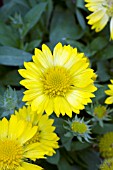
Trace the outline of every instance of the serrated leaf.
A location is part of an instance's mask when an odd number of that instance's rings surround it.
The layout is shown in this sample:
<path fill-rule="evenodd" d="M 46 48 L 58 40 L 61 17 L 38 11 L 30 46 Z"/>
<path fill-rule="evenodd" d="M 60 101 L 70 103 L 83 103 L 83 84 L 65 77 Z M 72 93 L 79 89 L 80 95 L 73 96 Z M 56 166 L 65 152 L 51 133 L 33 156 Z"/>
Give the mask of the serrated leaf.
<path fill-rule="evenodd" d="M 26 52 L 22 50 L 17 49 L 12 47 L 3 46 L 3 48 L 1 45 L 0 50 L 0 64 L 4 65 L 15 66 L 19 66 L 23 65 L 23 62 L 26 61 L 30 61 L 32 56 L 31 54 Z"/>

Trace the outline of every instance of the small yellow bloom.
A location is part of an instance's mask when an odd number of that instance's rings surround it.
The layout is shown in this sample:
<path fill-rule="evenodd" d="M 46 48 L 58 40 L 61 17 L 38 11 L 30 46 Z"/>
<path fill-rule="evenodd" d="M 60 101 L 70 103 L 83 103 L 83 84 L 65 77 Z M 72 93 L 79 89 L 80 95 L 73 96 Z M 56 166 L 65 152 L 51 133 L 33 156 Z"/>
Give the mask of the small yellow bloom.
<path fill-rule="evenodd" d="M 105 134 L 104 135 L 100 140 L 99 144 L 99 148 L 101 155 L 105 158 L 109 158 L 113 157 L 113 132 L 109 132 Z"/>
<path fill-rule="evenodd" d="M 108 158 L 110 159 L 105 159 L 104 161 L 100 166 L 100 170 L 113 170 L 113 158 Z"/>
<path fill-rule="evenodd" d="M 30 164 L 32 163 L 27 163 L 26 160 L 29 159 L 33 160 L 39 158 L 44 158 L 44 154 L 46 154 L 40 149 L 40 145 L 39 143 L 31 144 L 26 144 L 26 142 L 30 140 L 35 134 L 37 131 L 37 126 L 31 127 L 33 126 L 29 123 L 28 125 L 28 122 L 22 120 L 18 120 L 16 116 L 14 115 L 12 115 L 9 121 L 5 118 L 4 117 L 1 121 L 0 119 L 0 170 L 41 170 L 42 168 L 36 165 Z"/>
<path fill-rule="evenodd" d="M 58 43 L 55 47 L 53 52 L 53 56 L 49 48 L 44 44 L 42 46 L 42 51 L 38 49 L 35 49 L 35 54 L 33 57 L 33 62 L 25 62 L 24 65 L 26 69 L 20 69 L 19 71 L 20 75 L 26 79 L 19 82 L 28 89 L 24 93 L 23 101 L 27 101 L 27 104 L 30 104 L 33 111 L 37 111 L 37 113 L 43 113 L 44 111 L 49 115 L 53 113 L 54 111 L 59 118 L 60 113 L 63 115 L 67 114 L 68 116 L 72 117 L 72 111 L 76 113 L 80 113 L 80 110 L 84 109 L 84 105 L 88 105 L 87 104 L 92 102 L 91 98 L 95 96 L 93 93 L 97 89 L 94 85 L 94 79 L 95 75 L 92 69 L 90 68 L 89 67 L 89 63 L 83 53 L 78 53 L 76 48 L 72 48 L 70 45 L 66 46 L 62 46 L 62 44 Z"/>
<path fill-rule="evenodd" d="M 41 147 L 46 153 L 46 155 L 52 156 L 55 152 L 55 148 L 56 150 L 59 146 L 58 147 L 58 142 L 57 142 L 59 139 L 55 132 L 54 133 L 55 127 L 53 126 L 52 125 L 54 121 L 53 119 L 49 119 L 47 115 L 37 114 L 37 112 L 36 111 L 32 111 L 30 106 L 26 107 L 25 106 L 22 108 L 18 110 L 20 111 L 15 111 L 15 113 L 18 119 L 21 119 L 32 123 L 33 126 L 38 126 L 37 132 L 36 133 L 31 139 L 27 141 L 28 144 L 32 144 L 37 142 L 40 143 Z"/>
<path fill-rule="evenodd" d="M 103 119 L 107 114 L 107 110 L 105 106 L 99 105 L 95 107 L 94 108 L 94 115 L 99 119 Z"/>
<path fill-rule="evenodd" d="M 84 121 L 84 118 L 78 118 L 76 114 L 75 118 L 71 119 L 73 120 L 64 121 L 66 122 L 66 126 L 63 127 L 69 131 L 64 135 L 68 137 L 68 136 L 72 136 L 72 137 L 76 136 L 78 140 L 82 142 L 83 140 L 87 140 L 85 141 L 90 142 L 90 139 L 92 139 L 90 135 L 91 131 L 90 133 L 91 127 L 88 123 L 90 122 L 88 121 Z"/>
<path fill-rule="evenodd" d="M 110 90 L 106 90 L 105 93 L 111 97 L 108 97 L 105 101 L 106 104 L 112 104 L 113 103 L 113 80 L 111 80 L 111 82 L 112 84 L 108 85 L 108 86 Z"/>
<path fill-rule="evenodd" d="M 98 32 L 102 30 L 107 24 L 110 19 L 110 37 L 113 41 L 113 0 L 86 0 L 84 1 L 88 4 L 84 5 L 88 8 L 89 11 L 94 12 L 88 16 L 87 19 L 89 20 L 88 23 L 90 25 L 92 25 L 92 29 L 95 29 L 96 32 Z"/>
<path fill-rule="evenodd" d="M 82 134 L 86 133 L 88 129 L 87 125 L 83 122 L 81 122 L 73 121 L 71 127 L 73 132 L 74 131 L 76 133 Z"/>

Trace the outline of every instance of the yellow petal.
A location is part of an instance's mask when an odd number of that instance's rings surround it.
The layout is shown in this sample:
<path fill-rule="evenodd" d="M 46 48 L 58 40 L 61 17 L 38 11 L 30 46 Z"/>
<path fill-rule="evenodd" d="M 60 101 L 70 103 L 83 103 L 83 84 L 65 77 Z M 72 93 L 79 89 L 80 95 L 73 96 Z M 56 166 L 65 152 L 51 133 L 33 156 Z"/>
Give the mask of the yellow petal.
<path fill-rule="evenodd" d="M 113 18 L 112 16 L 110 23 L 110 39 L 113 40 Z"/>
<path fill-rule="evenodd" d="M 32 164 L 30 163 L 24 162 L 23 161 L 22 166 L 25 170 L 42 170 L 43 168 L 37 165 Z"/>

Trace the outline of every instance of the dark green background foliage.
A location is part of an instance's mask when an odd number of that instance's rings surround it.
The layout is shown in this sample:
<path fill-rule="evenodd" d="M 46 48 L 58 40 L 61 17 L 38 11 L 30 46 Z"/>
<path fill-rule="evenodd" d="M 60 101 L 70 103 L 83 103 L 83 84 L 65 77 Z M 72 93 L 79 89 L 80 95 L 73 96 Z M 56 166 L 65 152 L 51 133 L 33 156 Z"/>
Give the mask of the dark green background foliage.
<path fill-rule="evenodd" d="M 95 33 L 95 31 L 92 31 L 90 27 L 87 23 L 86 16 L 89 15 L 89 11 L 85 8 L 83 0 L 3 0 L 3 5 L 0 9 L 0 118 L 5 117 L 3 116 L 9 117 L 14 111 L 16 109 L 20 108 L 24 103 L 21 101 L 23 94 L 24 89 L 20 86 L 19 82 L 21 78 L 18 73 L 18 69 L 23 67 L 23 62 L 32 60 L 32 55 L 34 52 L 34 48 L 36 47 L 40 48 L 43 43 L 47 44 L 52 50 L 55 45 L 59 42 L 63 44 L 69 44 L 74 47 L 77 47 L 79 52 L 84 52 L 87 57 L 89 57 L 92 67 L 98 75 L 96 82 L 98 89 L 95 94 L 96 96 L 93 100 L 93 102 L 97 102 L 103 104 L 106 97 L 104 91 L 106 89 L 110 79 L 113 78 L 113 42 L 109 40 L 109 28 L 107 25 L 104 30 L 99 33 Z M 102 160 L 98 151 L 98 142 L 101 135 L 109 131 L 113 131 L 113 122 L 112 118 L 109 122 L 104 121 L 104 125 L 102 128 L 98 123 L 92 123 L 92 133 L 91 135 L 93 139 L 91 143 L 84 142 L 84 143 L 79 142 L 76 138 L 68 137 L 65 136 L 66 130 L 63 126 L 68 117 L 64 117 L 58 118 L 53 114 L 52 116 L 55 120 L 56 131 L 61 139 L 59 142 L 60 146 L 56 153 L 53 157 L 48 157 L 47 160 L 37 160 L 35 163 L 43 166 L 47 170 L 98 170 L 99 165 Z M 90 120 L 91 116 L 84 109 L 79 116 L 80 117 L 84 116 L 86 120 Z M 110 116 L 112 117 L 112 111 Z"/>

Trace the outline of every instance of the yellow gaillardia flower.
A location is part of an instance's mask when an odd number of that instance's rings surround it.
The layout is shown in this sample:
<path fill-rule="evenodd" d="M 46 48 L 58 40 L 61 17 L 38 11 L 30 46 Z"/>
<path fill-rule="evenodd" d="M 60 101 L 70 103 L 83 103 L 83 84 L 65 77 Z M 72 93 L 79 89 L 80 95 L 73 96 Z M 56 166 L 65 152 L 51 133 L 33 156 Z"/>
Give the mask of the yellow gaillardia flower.
<path fill-rule="evenodd" d="M 113 157 L 113 132 L 109 132 L 105 134 L 104 135 L 100 140 L 99 144 L 99 148 L 101 155 L 105 158 L 109 158 Z"/>
<path fill-rule="evenodd" d="M 106 104 L 113 104 L 113 84 L 113 80 L 111 80 L 111 82 L 112 84 L 111 84 L 107 86 L 111 89 L 110 90 L 106 90 L 105 93 L 111 97 L 108 97 L 105 101 Z"/>
<path fill-rule="evenodd" d="M 36 142 L 40 143 L 40 144 L 44 151 L 46 151 L 46 155 L 52 156 L 55 152 L 54 148 L 55 149 L 56 149 L 60 146 L 58 146 L 58 142 L 56 142 L 60 139 L 59 138 L 54 131 L 55 129 L 54 125 L 53 127 L 52 125 L 54 121 L 53 119 L 49 119 L 47 115 L 37 114 L 37 112 L 36 111 L 32 111 L 30 106 L 26 107 L 25 106 L 22 108 L 18 110 L 20 111 L 15 111 L 15 113 L 18 119 L 27 120 L 25 121 L 31 122 L 33 126 L 38 126 L 38 128 L 36 134 L 29 140 L 28 141 L 29 144 L 32 144 Z"/>
<path fill-rule="evenodd" d="M 33 57 L 33 62 L 25 62 L 24 65 L 26 69 L 20 69 L 19 72 L 25 79 L 20 82 L 23 86 L 25 86 L 28 90 L 23 93 L 25 94 L 22 101 L 27 101 L 28 104 L 30 104 L 33 111 L 37 110 L 37 113 L 43 113 L 45 110 L 48 115 L 52 114 L 53 110 L 55 112 L 58 117 L 60 114 L 65 115 L 65 112 L 68 116 L 72 117 L 72 111 L 78 114 L 80 110 L 84 109 L 84 105 L 88 105 L 86 104 L 92 102 L 90 98 L 94 97 L 94 94 L 91 94 L 97 89 L 94 85 L 94 81 L 93 79 L 95 75 L 92 69 L 90 68 L 89 67 L 89 63 L 83 53 L 77 53 L 77 49 L 76 48 L 72 48 L 70 45 L 66 46 L 62 46 L 62 44 L 58 43 L 55 47 L 53 52 L 53 56 L 49 48 L 44 44 L 42 46 L 42 51 L 38 49 L 35 49 L 35 54 Z"/>
<path fill-rule="evenodd" d="M 92 29 L 95 29 L 96 32 L 99 32 L 100 31 L 105 27 L 109 20 L 110 20 L 110 36 L 113 41 L 113 0 L 86 0 L 84 1 L 88 4 L 84 5 L 88 8 L 89 11 L 94 12 L 88 16 L 87 19 L 89 20 L 88 23 L 90 25 L 92 25 Z"/>
<path fill-rule="evenodd" d="M 0 119 L 0 170 L 41 170 L 42 168 L 36 165 L 30 164 L 32 163 L 26 163 L 27 159 L 29 159 L 33 160 L 37 158 L 44 158 L 44 154 L 46 154 L 43 152 L 39 143 L 31 144 L 26 144 L 26 142 L 30 140 L 35 134 L 37 130 L 37 126 L 31 127 L 33 126 L 29 123 L 28 125 L 28 122 L 22 120 L 18 120 L 16 116 L 14 115 L 12 115 L 9 121 L 5 118 L 4 117 L 1 121 Z"/>
<path fill-rule="evenodd" d="M 100 166 L 100 170 L 113 170 L 113 158 L 108 158 L 110 159 L 105 159 L 104 161 Z"/>

